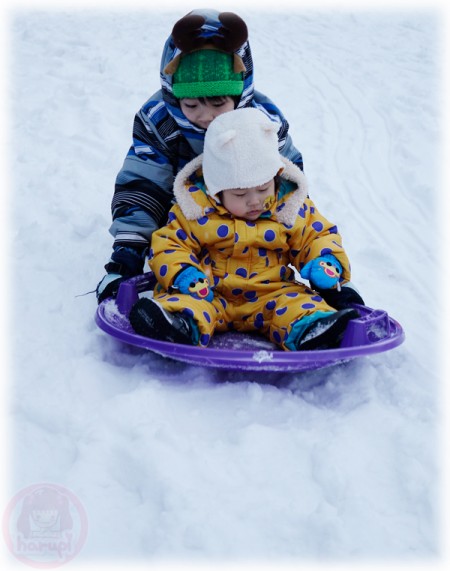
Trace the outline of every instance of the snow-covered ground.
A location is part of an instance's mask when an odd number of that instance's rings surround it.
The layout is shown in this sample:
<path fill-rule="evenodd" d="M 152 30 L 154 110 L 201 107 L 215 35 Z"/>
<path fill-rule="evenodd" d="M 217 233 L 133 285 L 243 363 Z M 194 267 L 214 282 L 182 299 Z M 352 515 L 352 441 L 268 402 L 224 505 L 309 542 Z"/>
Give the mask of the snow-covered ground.
<path fill-rule="evenodd" d="M 437 268 L 441 253 L 442 115 L 444 109 L 442 12 L 429 8 L 257 10 L 249 5 L 231 5 L 248 23 L 256 72 L 256 87 L 276 101 L 288 118 L 294 142 L 303 153 L 312 196 L 321 211 L 338 224 L 352 262 L 353 277 L 368 305 L 384 308 L 404 326 L 407 342 L 392 352 L 309 373 L 271 376 L 248 373 L 220 374 L 211 369 L 180 364 L 118 343 L 98 329 L 94 323 L 95 295 L 77 296 L 96 287 L 110 252 L 109 211 L 115 177 L 129 146 L 134 112 L 158 87 L 159 60 L 164 41 L 175 21 L 197 5 L 188 4 L 165 11 L 150 2 L 147 9 L 30 8 L 8 11 L 8 170 L 11 186 L 6 216 L 11 234 L 9 260 L 12 273 L 8 297 L 10 338 L 7 401 L 9 471 L 5 485 L 7 499 L 29 485 L 48 482 L 70 489 L 86 509 L 89 526 L 86 543 L 72 564 L 130 568 L 135 565 L 202 564 L 291 564 L 303 568 L 313 563 L 366 565 L 415 564 L 430 566 L 440 563 L 444 549 L 443 420 L 445 412 L 439 332 L 442 310 Z"/>

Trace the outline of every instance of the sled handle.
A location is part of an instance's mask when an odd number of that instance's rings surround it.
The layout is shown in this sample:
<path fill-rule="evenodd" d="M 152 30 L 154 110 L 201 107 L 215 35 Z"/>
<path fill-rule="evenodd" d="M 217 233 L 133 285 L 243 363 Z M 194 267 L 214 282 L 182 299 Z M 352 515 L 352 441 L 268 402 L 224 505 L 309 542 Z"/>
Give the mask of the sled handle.
<path fill-rule="evenodd" d="M 345 347 L 364 345 L 369 345 L 389 337 L 391 328 L 389 317 L 386 311 L 374 309 L 368 313 L 364 314 L 362 310 L 364 306 L 357 307 L 361 314 L 359 318 L 349 321 L 344 337 L 340 346 Z"/>
<path fill-rule="evenodd" d="M 117 307 L 120 313 L 128 317 L 132 307 L 139 300 L 139 293 L 153 289 L 156 282 L 153 272 L 148 272 L 125 281 L 120 284 L 119 287 L 116 300 Z"/>

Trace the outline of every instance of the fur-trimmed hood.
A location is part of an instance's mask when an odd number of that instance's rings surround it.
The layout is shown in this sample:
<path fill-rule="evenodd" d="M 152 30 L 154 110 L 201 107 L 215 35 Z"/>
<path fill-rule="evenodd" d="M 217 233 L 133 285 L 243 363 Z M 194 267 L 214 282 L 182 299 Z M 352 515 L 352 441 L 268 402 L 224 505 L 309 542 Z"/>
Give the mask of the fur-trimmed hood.
<path fill-rule="evenodd" d="M 225 213 L 225 209 L 218 200 L 208 195 L 202 173 L 202 165 L 203 155 L 199 155 L 185 166 L 177 175 L 174 182 L 174 195 L 179 206 L 187 220 L 197 220 L 216 210 Z M 303 172 L 291 161 L 280 155 L 284 168 L 279 174 L 282 180 L 282 185 L 278 191 L 276 203 L 272 207 L 272 215 L 275 220 L 286 225 L 293 225 L 300 209 L 308 195 L 307 181 Z"/>

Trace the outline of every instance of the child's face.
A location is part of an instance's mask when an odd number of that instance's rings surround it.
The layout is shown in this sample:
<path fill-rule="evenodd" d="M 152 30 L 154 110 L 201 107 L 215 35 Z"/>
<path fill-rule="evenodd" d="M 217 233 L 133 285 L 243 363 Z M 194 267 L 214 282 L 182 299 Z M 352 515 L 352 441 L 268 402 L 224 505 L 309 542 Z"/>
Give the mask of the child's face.
<path fill-rule="evenodd" d="M 260 186 L 243 189 L 238 188 L 234 189 L 229 189 L 222 191 L 221 200 L 224 207 L 232 214 L 237 217 L 254 221 L 265 211 L 269 209 L 271 202 L 267 200 L 275 197 L 275 182 L 272 178 L 270 181 Z"/>
<path fill-rule="evenodd" d="M 215 98 L 211 100 L 205 99 L 201 101 L 197 98 L 185 98 L 180 100 L 180 106 L 183 113 L 190 122 L 197 126 L 206 130 L 214 118 L 226 112 L 234 110 L 235 105 L 233 99 L 228 96 L 221 98 Z"/>

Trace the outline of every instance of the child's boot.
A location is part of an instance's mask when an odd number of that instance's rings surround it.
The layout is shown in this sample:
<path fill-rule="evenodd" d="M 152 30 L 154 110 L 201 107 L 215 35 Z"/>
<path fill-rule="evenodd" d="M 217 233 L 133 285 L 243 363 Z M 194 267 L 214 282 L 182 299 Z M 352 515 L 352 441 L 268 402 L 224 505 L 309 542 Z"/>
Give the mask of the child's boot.
<path fill-rule="evenodd" d="M 188 319 L 185 319 L 179 312 L 173 313 L 167 312 L 163 308 L 157 301 L 147 298 L 141 298 L 133 307 L 130 313 L 129 319 L 134 331 L 140 335 L 163 341 L 175 343 L 192 345 L 194 337 L 192 327 Z"/>
<path fill-rule="evenodd" d="M 359 314 L 356 309 L 349 308 L 330 313 L 324 317 L 319 318 L 315 320 L 306 328 L 301 337 L 297 342 L 297 350 L 313 350 L 333 348 L 339 347 L 345 332 L 348 322 L 352 319 L 358 318 Z"/>

